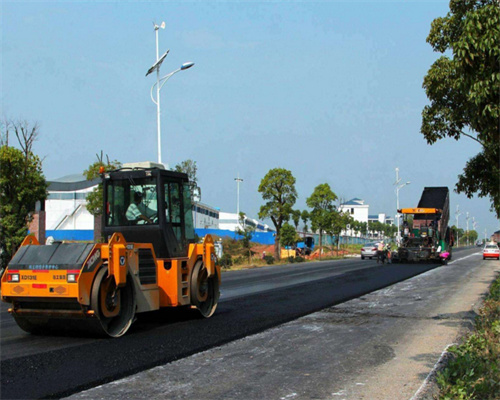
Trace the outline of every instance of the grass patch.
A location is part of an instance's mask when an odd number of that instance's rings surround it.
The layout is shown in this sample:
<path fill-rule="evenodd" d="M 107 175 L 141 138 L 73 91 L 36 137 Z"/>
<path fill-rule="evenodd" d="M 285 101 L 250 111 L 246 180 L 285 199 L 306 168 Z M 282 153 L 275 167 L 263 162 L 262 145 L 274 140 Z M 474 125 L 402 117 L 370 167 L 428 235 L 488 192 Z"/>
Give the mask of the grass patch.
<path fill-rule="evenodd" d="M 439 400 L 458 399 L 462 400 L 471 399 L 487 400 L 500 399 L 500 274 L 492 285 L 489 293 L 475 321 L 475 329 L 461 345 L 450 347 L 449 352 L 453 354 L 451 360 L 446 368 L 436 376 L 440 391 Z"/>

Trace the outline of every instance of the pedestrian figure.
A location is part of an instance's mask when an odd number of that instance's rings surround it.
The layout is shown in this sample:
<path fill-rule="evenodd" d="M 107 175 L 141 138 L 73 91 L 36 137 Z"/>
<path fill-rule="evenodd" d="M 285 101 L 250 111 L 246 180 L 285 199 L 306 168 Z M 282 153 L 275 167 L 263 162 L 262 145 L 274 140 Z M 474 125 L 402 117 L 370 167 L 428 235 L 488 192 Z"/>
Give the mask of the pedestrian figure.
<path fill-rule="evenodd" d="M 377 250 L 377 264 L 380 262 L 384 263 L 384 242 L 382 239 L 382 241 L 378 243 Z"/>
<path fill-rule="evenodd" d="M 388 264 L 391 264 L 392 262 L 392 260 L 391 247 L 389 243 L 385 246 L 384 252 L 387 259 Z"/>

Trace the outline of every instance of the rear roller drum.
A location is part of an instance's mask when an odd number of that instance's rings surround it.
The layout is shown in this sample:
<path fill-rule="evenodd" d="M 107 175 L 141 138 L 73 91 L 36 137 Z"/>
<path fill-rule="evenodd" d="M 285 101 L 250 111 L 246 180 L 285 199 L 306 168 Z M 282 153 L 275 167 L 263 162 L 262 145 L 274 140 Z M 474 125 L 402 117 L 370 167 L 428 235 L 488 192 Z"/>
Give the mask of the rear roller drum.
<path fill-rule="evenodd" d="M 91 307 L 100 323 L 103 333 L 112 337 L 119 337 L 126 333 L 134 320 L 136 306 L 133 285 L 130 276 L 127 277 L 127 281 L 125 286 L 121 288 L 117 288 L 113 276 L 108 276 L 108 268 L 102 268 L 97 274 L 92 288 L 91 299 Z"/>
<path fill-rule="evenodd" d="M 219 296 L 219 282 L 217 272 L 212 277 L 208 277 L 208 272 L 203 263 L 200 259 L 195 265 L 192 272 L 191 277 L 190 291 L 191 297 L 191 302 L 199 311 L 203 317 L 208 318 L 213 315 L 217 307 Z"/>

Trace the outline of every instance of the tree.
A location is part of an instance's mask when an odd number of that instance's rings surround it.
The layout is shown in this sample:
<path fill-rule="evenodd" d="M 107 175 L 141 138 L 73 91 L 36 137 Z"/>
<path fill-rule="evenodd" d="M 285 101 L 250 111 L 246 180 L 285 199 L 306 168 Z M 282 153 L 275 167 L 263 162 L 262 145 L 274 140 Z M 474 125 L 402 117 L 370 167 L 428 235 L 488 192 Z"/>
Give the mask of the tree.
<path fill-rule="evenodd" d="M 310 197 L 306 199 L 306 204 L 313 210 L 310 212 L 311 226 L 313 231 L 319 230 L 319 241 L 320 255 L 321 257 L 321 252 L 323 232 L 331 230 L 332 223 L 336 213 L 336 207 L 334 203 L 337 199 L 336 194 L 331 189 L 328 183 L 317 185 Z"/>
<path fill-rule="evenodd" d="M 22 151 L 4 144 L 0 149 L 0 225 L 0 269 L 4 269 L 28 232 L 28 224 L 31 220 L 36 201 L 45 201 L 47 195 L 47 184 L 42 171 L 41 159 L 32 153 L 31 146 L 24 146 Z"/>
<path fill-rule="evenodd" d="M 478 235 L 477 231 L 473 230 L 465 231 L 461 229 L 458 229 L 463 232 L 459 238 L 460 243 L 464 245 L 470 244 L 474 244 L 476 240 L 477 240 L 479 235 Z"/>
<path fill-rule="evenodd" d="M 467 162 L 462 174 L 458 178 L 455 190 L 459 193 L 464 193 L 470 198 L 476 193 L 481 197 L 489 197 L 496 214 L 500 218 L 500 187 L 498 177 L 500 173 L 500 143 L 498 130 L 500 114 L 500 29 L 500 8 L 497 0 L 450 0 L 450 13 L 443 18 L 433 20 L 427 41 L 436 52 L 452 54 L 451 58 L 444 55 L 434 62 L 424 79 L 423 86 L 431 103 L 423 109 L 421 131 L 428 143 L 433 144 L 438 140 L 447 137 L 457 140 L 464 136 L 478 143 L 481 147 L 481 151 Z"/>
<path fill-rule="evenodd" d="M 299 239 L 296 231 L 294 227 L 288 223 L 284 223 L 281 230 L 281 243 L 285 246 L 294 246 Z"/>
<path fill-rule="evenodd" d="M 383 224 L 379 221 L 368 221 L 368 227 L 374 237 L 375 232 L 377 233 L 377 237 L 381 235 L 380 234 L 384 232 L 384 224 Z"/>
<path fill-rule="evenodd" d="M 384 223 L 382 229 L 385 236 L 392 239 L 397 231 L 397 227 L 388 223 Z"/>
<path fill-rule="evenodd" d="M 241 212 L 239 214 L 239 222 L 243 229 L 239 227 L 236 229 L 236 233 L 241 236 L 242 236 L 241 241 L 243 248 L 247 251 L 248 257 L 248 262 L 251 263 L 251 240 L 253 236 L 255 229 L 251 226 L 250 226 L 245 223 L 246 217 L 245 213 Z"/>
<path fill-rule="evenodd" d="M 300 224 L 301 215 L 301 211 L 299 210 L 293 210 L 292 213 L 292 219 L 296 230 L 298 230 L 299 222 Z"/>
<path fill-rule="evenodd" d="M 308 211 L 307 210 L 303 210 L 301 214 L 301 218 L 303 222 L 304 226 L 304 238 L 306 233 L 308 229 L 308 225 L 307 224 L 310 218 L 310 215 Z"/>
<path fill-rule="evenodd" d="M 96 154 L 97 161 L 92 164 L 84 171 L 84 175 L 87 180 L 92 180 L 100 177 L 100 170 L 102 166 L 105 172 L 108 172 L 117 169 L 121 167 L 121 163 L 116 160 L 110 161 L 108 156 L 106 154 L 106 162 L 104 162 L 102 150 L 100 155 Z M 102 183 L 99 183 L 97 187 L 93 191 L 86 196 L 87 203 L 86 207 L 90 214 L 94 216 L 102 215 L 103 194 L 103 190 Z"/>
<path fill-rule="evenodd" d="M 363 227 L 363 223 L 360 221 L 353 219 L 351 223 L 351 229 L 355 237 L 356 236 L 359 234 L 361 234 L 364 232 Z"/>
<path fill-rule="evenodd" d="M 336 237 L 337 249 L 341 248 L 340 247 L 340 237 L 343 230 L 345 231 L 348 224 L 352 224 L 353 218 L 348 211 L 342 212 L 336 212 L 333 216 L 331 225 L 328 231 L 329 234 Z"/>
<path fill-rule="evenodd" d="M 295 204 L 297 197 L 297 193 L 295 187 L 296 180 L 290 171 L 282 168 L 276 168 L 270 170 L 261 181 L 258 190 L 262 195 L 263 199 L 267 201 L 264 205 L 260 207 L 259 219 L 270 218 L 274 225 L 276 230 L 275 243 L 275 258 L 280 260 L 280 234 L 283 223 L 289 220 L 293 205 Z"/>
<path fill-rule="evenodd" d="M 361 235 L 366 237 L 367 235 L 368 223 L 366 222 L 360 222 L 360 227 Z"/>
<path fill-rule="evenodd" d="M 177 164 L 174 168 L 175 171 L 178 172 L 186 173 L 188 176 L 191 194 L 191 198 L 193 198 L 197 191 L 199 196 L 201 193 L 199 186 L 198 188 L 197 175 L 197 166 L 195 161 L 190 159 L 183 161 L 179 164 Z"/>

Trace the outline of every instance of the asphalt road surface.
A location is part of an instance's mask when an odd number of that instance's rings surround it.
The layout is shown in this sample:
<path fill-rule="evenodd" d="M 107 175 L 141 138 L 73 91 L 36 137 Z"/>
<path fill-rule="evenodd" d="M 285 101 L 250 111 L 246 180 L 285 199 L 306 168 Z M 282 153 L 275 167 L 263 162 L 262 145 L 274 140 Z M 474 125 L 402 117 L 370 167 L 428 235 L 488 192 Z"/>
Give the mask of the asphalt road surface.
<path fill-rule="evenodd" d="M 36 336 L 23 333 L 6 312 L 7 306 L 3 304 L 1 314 L 1 398 L 55 398 L 65 396 L 157 366 L 166 364 L 200 352 L 268 329 L 284 323 L 385 287 L 438 267 L 432 264 L 416 265 L 378 265 L 373 261 L 357 259 L 263 268 L 233 272 L 223 274 L 221 302 L 215 315 L 208 320 L 198 319 L 193 314 L 179 311 L 149 313 L 138 320 L 126 336 L 118 339 L 100 339 L 70 336 Z M 454 258 L 474 251 L 461 249 L 454 252 Z"/>

